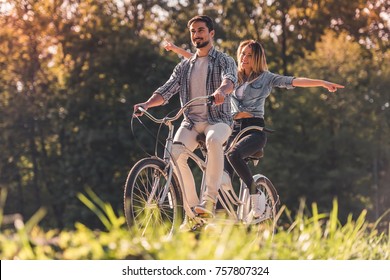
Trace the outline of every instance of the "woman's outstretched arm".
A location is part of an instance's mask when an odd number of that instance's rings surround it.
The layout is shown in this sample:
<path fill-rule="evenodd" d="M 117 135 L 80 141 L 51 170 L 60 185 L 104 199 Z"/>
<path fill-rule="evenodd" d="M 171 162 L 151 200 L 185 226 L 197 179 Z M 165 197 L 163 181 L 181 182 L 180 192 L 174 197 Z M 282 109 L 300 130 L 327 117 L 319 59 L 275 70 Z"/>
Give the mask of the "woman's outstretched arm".
<path fill-rule="evenodd" d="M 323 87 L 327 89 L 328 89 L 329 92 L 333 92 L 337 91 L 338 88 L 344 88 L 344 86 L 339 84 L 334 83 L 323 80 L 314 79 L 304 78 L 297 78 L 293 79 L 292 85 L 296 87 Z"/>
<path fill-rule="evenodd" d="M 166 39 L 164 39 L 164 48 L 168 51 L 172 51 L 179 55 L 181 55 L 186 58 L 190 58 L 193 54 L 192 53 L 185 50 L 184 49 L 177 46 L 171 42 Z"/>

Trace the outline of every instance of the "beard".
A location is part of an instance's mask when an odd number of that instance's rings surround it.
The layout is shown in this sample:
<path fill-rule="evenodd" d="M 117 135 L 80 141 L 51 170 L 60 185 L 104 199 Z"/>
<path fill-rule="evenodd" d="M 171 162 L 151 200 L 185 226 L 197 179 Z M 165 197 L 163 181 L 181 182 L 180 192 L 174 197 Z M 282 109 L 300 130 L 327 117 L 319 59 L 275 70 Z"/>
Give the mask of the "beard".
<path fill-rule="evenodd" d="M 210 41 L 205 41 L 203 42 L 195 42 L 194 44 L 197 49 L 202 48 L 208 45 Z"/>

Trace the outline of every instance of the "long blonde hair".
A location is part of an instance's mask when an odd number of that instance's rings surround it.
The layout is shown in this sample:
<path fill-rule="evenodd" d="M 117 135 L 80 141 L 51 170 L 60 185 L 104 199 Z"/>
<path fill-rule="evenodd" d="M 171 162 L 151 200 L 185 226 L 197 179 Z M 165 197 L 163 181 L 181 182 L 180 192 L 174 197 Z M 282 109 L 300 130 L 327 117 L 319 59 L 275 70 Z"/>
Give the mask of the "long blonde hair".
<path fill-rule="evenodd" d="M 256 79 L 261 73 L 268 70 L 265 53 L 263 46 L 258 42 L 254 40 L 246 40 L 241 42 L 237 50 L 238 75 L 238 83 L 243 84 L 246 80 L 250 83 Z M 245 74 L 240 62 L 241 61 L 242 51 L 248 45 L 252 50 L 253 59 L 253 63 L 252 67 L 253 69 L 248 78 L 249 79 L 245 79 Z"/>

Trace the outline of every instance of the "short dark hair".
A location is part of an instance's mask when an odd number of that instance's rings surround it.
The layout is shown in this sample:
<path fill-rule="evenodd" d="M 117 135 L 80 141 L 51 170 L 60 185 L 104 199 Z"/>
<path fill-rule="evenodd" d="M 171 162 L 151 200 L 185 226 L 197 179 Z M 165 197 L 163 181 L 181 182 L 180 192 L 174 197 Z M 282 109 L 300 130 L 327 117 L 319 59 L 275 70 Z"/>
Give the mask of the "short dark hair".
<path fill-rule="evenodd" d="M 205 23 L 209 30 L 209 32 L 214 30 L 214 26 L 213 21 L 209 16 L 203 15 L 198 15 L 192 18 L 188 21 L 187 28 L 190 28 L 190 25 L 195 22 L 200 21 Z"/>

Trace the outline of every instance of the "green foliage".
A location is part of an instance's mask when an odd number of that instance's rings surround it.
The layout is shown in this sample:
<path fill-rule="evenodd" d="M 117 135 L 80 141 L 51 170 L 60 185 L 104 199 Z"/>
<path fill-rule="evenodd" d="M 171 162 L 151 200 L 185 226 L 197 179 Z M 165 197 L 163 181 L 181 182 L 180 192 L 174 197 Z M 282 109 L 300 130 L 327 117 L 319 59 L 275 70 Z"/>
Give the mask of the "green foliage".
<path fill-rule="evenodd" d="M 324 79 L 345 85 L 345 88 L 333 94 L 328 93 L 321 88 L 285 90 L 276 90 L 273 98 L 270 99 L 268 121 L 277 131 L 274 135 L 270 135 L 263 167 L 263 172 L 269 176 L 277 187 L 283 202 L 290 206 L 297 203 L 297 197 L 304 197 L 310 202 L 317 202 L 321 209 L 330 210 L 331 206 L 330 201 L 332 197 L 338 197 L 339 201 L 343 201 L 342 208 L 347 208 L 356 215 L 365 208 L 369 210 L 370 219 L 374 213 L 383 212 L 388 209 L 388 203 L 382 204 L 378 199 L 379 193 L 386 192 L 386 183 L 379 179 L 378 167 L 374 168 L 373 163 L 381 161 L 381 170 L 388 169 L 389 144 L 382 136 L 390 137 L 388 110 L 386 106 L 389 92 L 377 84 L 387 83 L 385 71 L 372 70 L 382 66 L 372 65 L 372 60 L 367 57 L 366 51 L 348 35 L 344 33 L 338 35 L 333 32 L 327 32 L 316 46 L 316 52 L 306 52 L 305 58 L 297 60 L 292 68 L 295 76 Z M 349 213 L 342 210 L 341 218 L 344 222 Z M 376 83 L 370 82 L 374 78 Z M 367 69 L 372 69 L 370 74 Z"/>
<path fill-rule="evenodd" d="M 119 218 L 112 214 L 112 208 L 102 201 L 88 189 L 91 200 L 82 195 L 80 197 L 88 207 L 94 210 L 106 227 L 106 231 L 93 230 L 80 223 L 76 223 L 74 231 L 43 231 L 38 225 L 38 218 L 28 222 L 30 226 L 24 225 L 21 221 L 15 222 L 16 231 L 11 229 L 2 231 L 0 237 L 1 259 L 89 259 L 93 260 L 104 259 L 166 259 L 201 260 L 199 259 L 248 260 L 253 259 L 292 260 L 299 259 L 303 260 L 326 259 L 346 260 L 353 259 L 369 260 L 373 259 L 390 260 L 390 242 L 388 236 L 388 228 L 381 232 L 366 222 L 364 212 L 354 221 L 350 215 L 347 223 L 343 225 L 338 220 L 338 206 L 336 201 L 333 202 L 333 211 L 329 214 L 319 214 L 316 204 L 312 204 L 312 215 L 304 215 L 304 203 L 290 225 L 285 228 L 280 227 L 275 235 L 271 235 L 269 231 L 264 231 L 259 234 L 248 232 L 245 227 L 229 224 L 217 224 L 209 229 L 205 229 L 198 233 L 187 232 L 174 234 L 170 237 L 161 236 L 161 229 L 157 228 L 147 232 L 144 237 L 140 237 L 133 228 L 129 230 L 123 227 L 123 217 Z M 98 210 L 99 207 L 106 210 Z"/>
<path fill-rule="evenodd" d="M 240 40 L 252 38 L 259 40 L 265 45 L 270 71 L 335 81 L 347 86 L 344 90 L 328 95 L 321 89 L 295 89 L 293 93 L 275 90 L 267 101 L 267 125 L 277 129 L 277 133 L 270 135 L 261 169 L 275 184 L 284 202 L 295 214 L 300 196 L 305 196 L 309 203 L 317 202 L 320 211 L 330 211 L 334 196 L 344 203 L 340 206 L 340 220 L 347 221 L 349 213 L 356 215 L 366 208 L 368 220 L 376 220 L 390 205 L 389 170 L 390 158 L 389 99 L 389 33 L 385 1 L 316 1 L 310 0 L 246 1 L 180 1 L 174 6 L 170 0 L 136 1 L 90 0 L 85 1 L 9 1 L 0 4 L 0 187 L 8 191 L 8 200 L 4 210 L 5 215 L 19 213 L 26 221 L 40 209 L 46 209 L 47 214 L 42 222 L 42 228 L 73 228 L 77 220 L 92 228 L 105 226 L 79 202 L 76 194 L 89 187 L 114 207 L 113 212 L 120 213 L 122 208 L 123 186 L 128 170 L 145 153 L 136 145 L 140 142 L 149 153 L 156 143 L 145 130 L 136 129 L 134 138 L 130 133 L 129 124 L 133 104 L 147 99 L 155 89 L 167 80 L 179 58 L 161 47 L 162 38 L 168 37 L 181 46 L 191 49 L 190 37 L 186 25 L 189 18 L 199 13 L 211 15 L 215 20 L 215 45 L 234 57 Z M 173 98 L 171 102 L 157 111 L 162 116 L 179 107 L 178 98 Z"/>
<path fill-rule="evenodd" d="M 89 188 L 87 188 L 86 191 L 90 198 L 81 193 L 77 195 L 80 200 L 93 212 L 98 216 L 100 220 L 108 231 L 119 229 L 125 222 L 124 216 L 117 217 L 113 209 L 110 204 L 104 202 Z"/>

